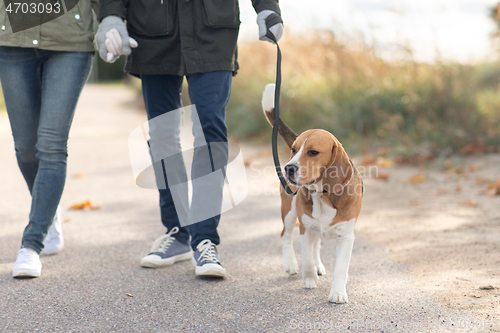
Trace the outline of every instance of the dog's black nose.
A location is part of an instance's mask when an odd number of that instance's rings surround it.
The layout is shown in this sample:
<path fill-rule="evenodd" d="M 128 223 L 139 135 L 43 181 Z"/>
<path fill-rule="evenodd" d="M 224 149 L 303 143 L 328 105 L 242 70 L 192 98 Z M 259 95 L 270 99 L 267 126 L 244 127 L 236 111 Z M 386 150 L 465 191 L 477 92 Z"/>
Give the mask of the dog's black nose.
<path fill-rule="evenodd" d="M 298 168 L 297 166 L 293 165 L 286 165 L 284 169 L 286 177 L 289 179 L 294 177 L 297 172 Z"/>

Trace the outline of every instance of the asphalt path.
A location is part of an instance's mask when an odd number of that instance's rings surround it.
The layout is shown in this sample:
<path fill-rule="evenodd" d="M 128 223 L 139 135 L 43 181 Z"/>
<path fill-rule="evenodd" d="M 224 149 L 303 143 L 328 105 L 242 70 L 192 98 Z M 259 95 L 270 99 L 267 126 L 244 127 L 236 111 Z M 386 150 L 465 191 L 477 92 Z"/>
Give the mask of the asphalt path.
<path fill-rule="evenodd" d="M 241 144 L 243 157 L 251 157 L 252 163 L 246 168 L 250 193 L 241 204 L 223 214 L 219 229 L 222 241 L 219 247 L 222 262 L 229 274 L 225 280 L 197 278 L 189 261 L 160 269 L 146 269 L 139 266 L 141 257 L 147 254 L 153 241 L 165 231 L 159 219 L 157 191 L 136 187 L 132 174 L 128 151 L 128 135 L 145 120 L 145 114 L 138 109 L 133 92 L 118 86 L 88 85 L 84 90 L 76 114 L 70 137 L 67 184 L 61 204 L 64 209 L 63 228 L 66 246 L 59 255 L 41 257 L 43 267 L 40 279 L 12 279 L 12 270 L 30 208 L 30 197 L 15 160 L 13 142 L 6 114 L 0 114 L 0 278 L 0 332 L 259 332 L 320 331 L 428 332 L 457 331 L 456 323 L 474 319 L 470 313 L 449 309 L 436 301 L 436 291 L 421 291 L 414 284 L 408 265 L 389 260 L 383 250 L 368 241 L 361 232 L 356 235 L 347 288 L 350 303 L 337 305 L 327 302 L 334 267 L 335 245 L 326 241 L 322 248 L 322 257 L 328 273 L 320 278 L 318 289 L 306 290 L 299 275 L 290 276 L 282 269 L 280 202 L 277 192 L 277 178 L 269 171 L 272 162 L 270 156 L 259 148 Z M 380 197 L 371 193 L 368 185 L 363 203 L 373 211 Z M 71 205 L 88 200 L 98 209 L 86 211 L 68 210 Z M 294 244 L 300 267 L 302 257 L 297 229 Z M 362 213 L 358 223 L 370 224 L 371 215 Z M 466 330 L 477 332 L 486 329 Z"/>

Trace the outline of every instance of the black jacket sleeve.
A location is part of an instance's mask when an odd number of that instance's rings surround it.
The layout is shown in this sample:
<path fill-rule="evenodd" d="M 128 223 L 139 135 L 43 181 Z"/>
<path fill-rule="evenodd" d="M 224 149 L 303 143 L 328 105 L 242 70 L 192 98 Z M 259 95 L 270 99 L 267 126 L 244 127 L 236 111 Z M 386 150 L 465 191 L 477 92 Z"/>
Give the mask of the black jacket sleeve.
<path fill-rule="evenodd" d="M 100 0 L 100 10 L 99 21 L 100 21 L 107 16 L 111 16 L 111 15 L 120 17 L 123 19 L 127 18 L 126 17 L 126 9 L 128 4 L 128 0 Z"/>
<path fill-rule="evenodd" d="M 279 5 L 278 0 L 252 0 L 252 4 L 256 12 L 257 13 L 258 13 L 264 10 L 271 10 L 275 12 L 280 15 L 281 15 L 280 9 Z"/>

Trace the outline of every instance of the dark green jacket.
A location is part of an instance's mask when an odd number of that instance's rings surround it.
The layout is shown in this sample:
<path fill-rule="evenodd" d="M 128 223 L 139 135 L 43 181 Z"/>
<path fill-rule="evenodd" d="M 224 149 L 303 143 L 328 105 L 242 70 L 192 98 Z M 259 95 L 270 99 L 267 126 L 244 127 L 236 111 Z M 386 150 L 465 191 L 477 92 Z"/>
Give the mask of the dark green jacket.
<path fill-rule="evenodd" d="M 0 46 L 23 47 L 37 48 L 58 51 L 92 52 L 95 51 L 93 42 L 94 38 L 94 26 L 97 22 L 97 16 L 99 12 L 99 0 L 65 0 L 59 1 L 63 15 L 51 16 L 56 18 L 48 21 L 48 16 L 45 12 L 45 7 L 38 6 L 34 13 L 22 15 L 22 7 L 17 9 L 21 16 L 14 18 L 16 21 L 17 32 L 14 32 L 5 7 L 6 1 L 0 0 Z M 16 10 L 16 6 L 12 4 L 10 10 Z M 47 1 L 43 1 L 44 6 L 50 3 Z M 41 24 L 44 20 L 49 22 Z M 51 1 L 50 5 L 57 2 Z M 54 11 L 57 9 L 52 5 Z M 17 1 L 11 1 L 13 3 Z"/>
<path fill-rule="evenodd" d="M 144 74 L 149 75 L 160 74 L 183 75 L 223 70 L 236 72 L 237 68 L 236 55 L 236 46 L 240 23 L 238 0 L 101 0 L 101 10 L 100 19 L 110 15 L 119 16 L 127 21 L 127 28 L 130 36 L 138 41 L 139 46 L 128 56 L 125 71 L 138 75 Z M 251 0 L 257 13 L 267 9 L 280 13 L 278 0 Z"/>

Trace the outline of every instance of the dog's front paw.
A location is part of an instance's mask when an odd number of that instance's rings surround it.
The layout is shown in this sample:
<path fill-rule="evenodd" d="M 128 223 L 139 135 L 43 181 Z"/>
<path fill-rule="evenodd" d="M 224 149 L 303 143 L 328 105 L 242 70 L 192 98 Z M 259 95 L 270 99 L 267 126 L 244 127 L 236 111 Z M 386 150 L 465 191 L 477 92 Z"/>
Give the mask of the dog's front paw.
<path fill-rule="evenodd" d="M 297 274 L 299 270 L 297 260 L 294 258 L 285 258 L 283 262 L 285 271 L 289 273 L 291 275 Z"/>
<path fill-rule="evenodd" d="M 348 302 L 348 297 L 346 292 L 337 292 L 331 291 L 329 295 L 328 300 L 333 303 L 337 303 L 339 304 Z"/>
<path fill-rule="evenodd" d="M 316 265 L 317 274 L 320 275 L 324 275 L 326 274 L 326 270 L 323 264 L 318 264 L 320 265 Z"/>
<path fill-rule="evenodd" d="M 316 277 L 309 277 L 304 279 L 305 287 L 307 289 L 312 289 L 317 288 L 317 283 L 319 279 L 318 276 L 314 276 Z"/>
<path fill-rule="evenodd" d="M 293 263 L 285 267 L 285 271 L 289 273 L 290 275 L 294 275 L 298 273 L 299 269 L 298 265 L 297 263 Z"/>

